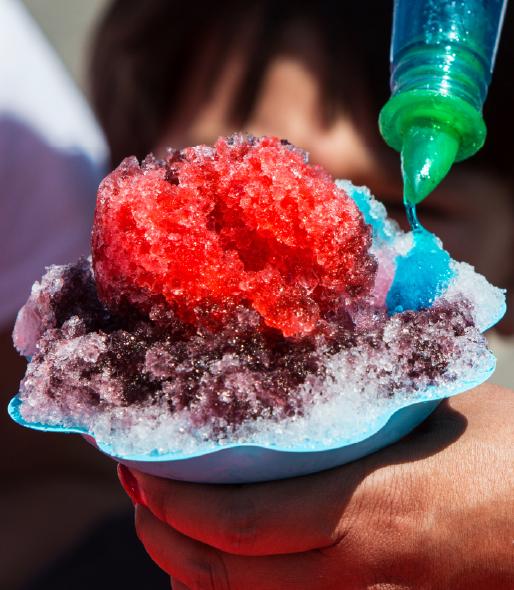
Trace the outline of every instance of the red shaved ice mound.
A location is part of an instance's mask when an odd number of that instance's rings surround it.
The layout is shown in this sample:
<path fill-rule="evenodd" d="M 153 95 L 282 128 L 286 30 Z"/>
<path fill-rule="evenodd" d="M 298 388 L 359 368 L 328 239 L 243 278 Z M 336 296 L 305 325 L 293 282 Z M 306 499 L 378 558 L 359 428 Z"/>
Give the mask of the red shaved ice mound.
<path fill-rule="evenodd" d="M 376 260 L 370 253 L 371 231 L 355 203 L 321 167 L 308 165 L 306 153 L 275 137 L 258 138 L 238 134 L 228 138 L 220 138 L 213 147 L 202 146 L 169 152 L 163 161 L 150 156 L 140 165 L 135 158 L 128 158 L 102 182 L 99 190 L 93 235 L 93 267 L 99 299 L 114 313 L 128 304 L 147 312 L 155 302 L 165 302 L 182 321 L 201 327 L 215 327 L 228 322 L 241 305 L 257 312 L 265 325 L 280 330 L 284 336 L 303 336 L 312 332 L 320 318 L 349 301 L 368 296 L 375 280 Z"/>

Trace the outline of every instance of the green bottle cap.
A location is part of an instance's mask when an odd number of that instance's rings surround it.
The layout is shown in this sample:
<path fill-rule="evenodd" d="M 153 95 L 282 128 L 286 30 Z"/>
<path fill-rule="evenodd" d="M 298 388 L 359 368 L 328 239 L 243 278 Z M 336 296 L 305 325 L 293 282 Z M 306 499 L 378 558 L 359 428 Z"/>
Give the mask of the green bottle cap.
<path fill-rule="evenodd" d="M 424 199 L 441 181 L 449 171 L 454 162 L 468 158 L 479 150 L 485 141 L 486 129 L 481 113 L 466 101 L 454 96 L 446 95 L 430 90 L 411 90 L 393 96 L 382 109 L 379 120 L 380 130 L 386 142 L 402 154 L 402 168 L 405 190 L 405 200 L 415 204 Z"/>

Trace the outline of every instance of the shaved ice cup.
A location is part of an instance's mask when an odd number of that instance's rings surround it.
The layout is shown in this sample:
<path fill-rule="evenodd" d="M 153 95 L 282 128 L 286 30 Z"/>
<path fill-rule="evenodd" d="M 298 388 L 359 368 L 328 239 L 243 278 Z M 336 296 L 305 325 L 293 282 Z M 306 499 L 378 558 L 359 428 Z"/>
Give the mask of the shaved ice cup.
<path fill-rule="evenodd" d="M 269 445 L 237 444 L 222 445 L 213 442 L 210 448 L 191 454 L 179 453 L 116 456 L 107 444 L 97 444 L 95 440 L 86 430 L 79 428 L 69 428 L 26 422 L 19 412 L 20 401 L 17 395 L 11 400 L 8 410 L 12 419 L 22 426 L 41 431 L 79 434 L 105 454 L 128 467 L 160 477 L 200 483 L 235 484 L 250 483 L 288 478 L 310 474 L 339 466 L 366 456 L 396 442 L 409 433 L 425 420 L 437 407 L 443 399 L 465 392 L 487 380 L 495 369 L 495 360 L 492 354 L 490 368 L 473 381 L 453 383 L 451 388 L 434 388 L 416 396 L 410 404 L 406 404 L 377 417 L 360 432 L 349 439 L 341 439 L 340 444 L 329 447 L 314 442 L 308 445 L 289 447 Z"/>
<path fill-rule="evenodd" d="M 489 354 L 490 360 L 474 372 L 472 380 L 461 379 L 438 387 L 432 386 L 418 392 L 409 397 L 403 396 L 390 404 L 367 421 L 362 421 L 362 427 L 352 430 L 351 436 L 335 438 L 329 443 L 305 438 L 303 444 L 295 443 L 291 445 L 211 442 L 203 444 L 198 452 L 181 452 L 159 453 L 155 451 L 142 455 L 117 453 L 107 444 L 95 441 L 94 437 L 83 427 L 67 427 L 28 422 L 21 416 L 19 396 L 15 396 L 10 402 L 8 410 L 12 419 L 22 426 L 46 432 L 72 433 L 81 435 L 98 449 L 118 462 L 146 473 L 165 478 L 202 483 L 236 484 L 275 480 L 311 474 L 342 465 L 366 456 L 396 442 L 409 433 L 425 420 L 437 407 L 442 400 L 467 391 L 487 380 L 494 371 L 496 362 L 493 355 Z M 372 226 L 375 240 L 386 242 L 394 240 L 397 230 L 391 229 L 383 206 L 372 199 L 368 190 L 363 187 L 356 187 L 347 181 L 337 181 L 356 201 L 367 222 Z M 502 294 L 493 302 L 484 302 L 488 297 L 488 291 L 482 284 L 473 288 L 479 291 L 480 304 L 489 307 L 487 314 L 477 324 L 482 333 L 497 323 L 505 313 L 505 299 Z M 418 274 L 431 282 L 429 274 L 441 272 L 437 267 L 427 265 L 432 261 L 423 258 L 419 264 Z M 410 289 L 403 284 L 399 284 L 398 288 L 402 293 Z"/>

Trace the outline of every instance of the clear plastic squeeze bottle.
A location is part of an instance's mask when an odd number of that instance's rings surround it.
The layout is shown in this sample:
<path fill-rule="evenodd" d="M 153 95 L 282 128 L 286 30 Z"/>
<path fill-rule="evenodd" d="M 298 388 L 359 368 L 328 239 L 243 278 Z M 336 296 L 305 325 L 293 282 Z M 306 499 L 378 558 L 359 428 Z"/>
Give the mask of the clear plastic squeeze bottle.
<path fill-rule="evenodd" d="M 395 0 L 391 54 L 391 82 L 392 96 L 381 111 L 379 122 L 381 132 L 386 142 L 401 153 L 405 205 L 410 204 L 414 215 L 414 206 L 428 195 L 444 178 L 455 161 L 463 160 L 477 152 L 484 143 L 486 132 L 482 111 L 492 73 L 507 0 Z"/>

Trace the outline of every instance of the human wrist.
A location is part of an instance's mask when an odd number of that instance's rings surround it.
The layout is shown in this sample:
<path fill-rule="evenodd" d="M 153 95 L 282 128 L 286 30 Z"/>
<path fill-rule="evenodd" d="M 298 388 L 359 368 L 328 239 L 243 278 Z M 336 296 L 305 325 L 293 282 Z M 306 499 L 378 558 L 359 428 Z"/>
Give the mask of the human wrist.
<path fill-rule="evenodd" d="M 468 590 L 472 588 L 486 588 L 490 590 L 507 590 L 514 587 L 513 533 L 508 531 L 507 520 L 498 523 L 497 519 L 485 521 L 468 512 L 466 524 L 461 523 L 452 531 L 446 530 L 445 535 L 441 535 L 441 540 L 439 558 L 441 563 L 435 564 L 432 589 L 452 588 L 454 590 Z"/>
<path fill-rule="evenodd" d="M 440 508 L 434 522 L 436 528 L 434 578 L 437 582 L 432 588 L 451 588 L 455 590 L 467 590 L 471 588 L 486 588 L 490 590 L 505 590 L 514 588 L 514 527 L 512 486 L 509 481 L 504 460 L 492 446 L 484 442 L 462 459 L 461 468 L 448 476 L 454 479 L 452 500 L 446 493 L 441 497 Z M 477 465 L 470 457 L 476 453 L 482 455 Z M 484 472 L 484 464 L 488 465 L 486 478 Z M 482 475 L 477 475 L 482 464 Z"/>

